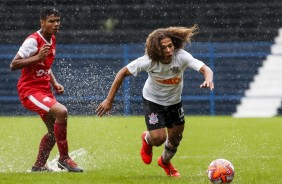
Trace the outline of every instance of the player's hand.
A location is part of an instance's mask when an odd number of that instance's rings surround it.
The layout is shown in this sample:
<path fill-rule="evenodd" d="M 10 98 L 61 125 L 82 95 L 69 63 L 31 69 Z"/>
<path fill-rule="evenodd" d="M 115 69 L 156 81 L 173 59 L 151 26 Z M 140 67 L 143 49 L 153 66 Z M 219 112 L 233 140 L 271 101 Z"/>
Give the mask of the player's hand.
<path fill-rule="evenodd" d="M 106 99 L 98 106 L 98 107 L 95 111 L 97 114 L 97 116 L 101 117 L 105 114 L 103 113 L 107 113 L 108 115 L 110 114 L 110 110 L 112 107 L 112 102 L 110 100 Z"/>
<path fill-rule="evenodd" d="M 46 58 L 50 51 L 50 45 L 44 44 L 46 45 L 43 45 L 40 49 L 39 53 L 38 54 L 39 61 L 44 60 Z"/>
<path fill-rule="evenodd" d="M 55 89 L 56 94 L 60 95 L 64 93 L 64 88 L 61 84 L 57 83 L 53 85 L 54 91 Z"/>
<path fill-rule="evenodd" d="M 209 88 L 211 90 L 215 89 L 214 88 L 214 83 L 211 81 L 204 81 L 200 86 L 200 88 Z"/>

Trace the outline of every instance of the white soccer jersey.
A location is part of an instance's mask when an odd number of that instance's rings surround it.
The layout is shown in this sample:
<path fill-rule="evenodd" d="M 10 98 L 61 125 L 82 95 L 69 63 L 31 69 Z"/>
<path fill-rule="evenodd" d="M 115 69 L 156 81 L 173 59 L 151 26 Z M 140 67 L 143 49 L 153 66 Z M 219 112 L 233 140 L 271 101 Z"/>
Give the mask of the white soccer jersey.
<path fill-rule="evenodd" d="M 152 62 L 150 58 L 146 55 L 143 56 L 133 61 L 126 66 L 132 75 L 137 76 L 138 72 L 145 71 L 148 73 L 148 77 L 143 88 L 143 96 L 146 100 L 151 101 L 155 103 L 160 105 L 167 106 L 173 105 L 178 103 L 181 101 L 181 97 L 183 85 L 183 74 L 186 68 L 188 67 L 197 71 L 205 64 L 203 62 L 194 58 L 191 54 L 181 48 L 180 50 L 176 51 L 172 58 L 172 62 L 168 64 L 164 64 L 155 62 Z"/>

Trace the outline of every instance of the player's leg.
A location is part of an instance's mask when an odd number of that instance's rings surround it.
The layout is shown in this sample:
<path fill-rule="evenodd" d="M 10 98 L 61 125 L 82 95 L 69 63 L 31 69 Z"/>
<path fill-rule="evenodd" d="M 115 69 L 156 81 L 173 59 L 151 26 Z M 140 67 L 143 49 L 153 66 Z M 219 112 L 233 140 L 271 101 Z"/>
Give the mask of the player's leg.
<path fill-rule="evenodd" d="M 150 142 L 149 141 L 148 137 L 149 133 L 148 131 L 144 131 L 141 135 L 142 144 L 141 147 L 140 151 L 140 155 L 142 159 L 145 164 L 150 164 L 152 160 L 152 146 Z"/>
<path fill-rule="evenodd" d="M 71 172 L 82 172 L 83 170 L 79 167 L 77 165 L 69 156 L 68 151 L 67 131 L 67 126 L 68 112 L 66 107 L 58 102 L 57 101 L 50 109 L 50 113 L 54 115 L 55 117 L 54 129 L 54 133 L 60 156 L 60 157 L 58 161 L 58 166 L 63 169 L 65 169 Z"/>
<path fill-rule="evenodd" d="M 54 134 L 54 127 L 55 117 L 49 114 L 45 114 L 47 115 L 42 116 L 42 120 L 43 120 L 47 128 L 48 132 L 42 137 L 39 147 L 38 155 L 35 163 L 33 167 L 32 166 L 32 171 L 43 171 L 45 167 L 47 170 L 51 170 L 46 166 L 46 163 L 49 157 L 50 153 L 54 146 L 56 142 Z"/>
<path fill-rule="evenodd" d="M 150 164 L 152 160 L 152 150 L 153 146 L 159 146 L 163 144 L 165 142 L 166 138 L 166 133 L 165 126 L 162 114 L 163 109 L 162 111 L 163 106 L 156 104 L 145 99 L 143 99 L 144 112 L 146 125 L 148 131 L 143 132 L 141 136 L 142 141 L 142 145 L 140 150 L 140 154 L 142 159 L 145 164 Z"/>
<path fill-rule="evenodd" d="M 50 108 L 50 112 L 49 113 L 55 117 L 54 126 L 54 134 L 58 148 L 60 156 L 60 159 L 63 160 L 69 158 L 68 152 L 67 133 L 67 124 L 68 112 L 65 106 L 64 106 L 58 102 L 57 102 Z"/>
<path fill-rule="evenodd" d="M 163 154 L 161 156 L 158 161 L 159 166 L 160 166 L 164 169 L 168 176 L 176 177 L 180 177 L 180 175 L 178 171 L 173 167 L 170 161 L 173 157 L 177 151 L 177 149 L 182 139 L 182 137 L 184 129 L 184 122 L 185 124 L 184 117 L 184 113 L 181 102 L 178 104 L 169 107 L 166 114 L 165 115 L 167 130 L 168 137 L 166 141 L 165 142 Z"/>
<path fill-rule="evenodd" d="M 48 132 L 44 135 L 42 139 L 39 147 L 39 151 L 36 162 L 31 171 L 42 171 L 47 170 L 45 165 L 51 151 L 54 145 L 54 139 L 57 144 L 59 149 L 61 162 L 62 162 L 69 167 L 63 167 L 70 171 L 76 172 L 80 172 L 82 171 L 70 158 L 68 154 L 67 133 L 67 121 L 68 113 L 66 107 L 56 101 L 56 100 L 52 94 L 47 94 L 38 92 L 29 96 L 24 100 L 22 102 L 23 106 L 32 111 L 36 112 L 40 115 L 44 122 L 47 128 Z"/>
<path fill-rule="evenodd" d="M 165 143 L 164 148 L 164 150 L 162 156 L 162 160 L 164 164 L 168 164 L 173 157 L 177 151 L 177 149 L 179 145 L 181 140 L 182 140 L 182 136 L 184 129 L 184 125 L 178 125 L 167 129 L 168 133 L 168 138 Z"/>
<path fill-rule="evenodd" d="M 171 159 L 172 159 L 176 152 L 183 135 L 185 121 L 184 118 L 184 111 L 182 107 L 182 103 L 181 102 L 179 103 L 168 107 L 168 108 L 164 118 L 167 120 L 167 125 L 166 123 L 167 128 L 168 138 L 165 143 L 164 150 L 162 157 L 163 163 L 165 164 L 169 163 Z"/>
<path fill-rule="evenodd" d="M 47 95 L 40 92 L 38 92 L 29 96 L 21 101 L 24 107 L 29 110 L 36 112 L 40 115 L 46 126 L 48 131 L 47 132 L 42 138 L 40 142 L 39 149 L 37 156 L 37 158 L 32 168 L 32 171 L 36 172 L 47 171 L 51 171 L 46 165 L 47 160 L 51 151 L 54 146 L 55 142 L 54 131 L 53 132 L 54 122 L 55 118 L 51 116 L 47 116 L 51 106 L 56 103 L 55 99 Z"/>
<path fill-rule="evenodd" d="M 166 129 L 164 128 L 159 128 L 161 129 L 149 130 L 149 132 L 147 136 L 147 140 L 150 145 L 158 147 L 159 146 L 160 146 L 166 141 L 167 137 Z"/>
<path fill-rule="evenodd" d="M 182 138 L 182 134 L 184 129 L 184 125 L 179 125 L 177 126 L 172 127 L 174 128 L 169 128 L 167 129 L 168 133 L 168 138 L 165 142 L 164 150 L 161 156 L 158 160 L 158 165 L 164 169 L 168 176 L 175 177 L 181 177 L 180 173 L 177 170 L 171 163 L 170 161 L 173 157 L 177 151 L 177 147 L 178 147 L 180 142 Z"/>
<path fill-rule="evenodd" d="M 157 146 L 157 147 L 161 145 L 165 142 L 166 138 L 166 132 L 165 128 L 162 128 L 153 130 L 145 131 L 144 131 L 141 136 L 142 142 L 141 150 L 140 151 L 141 157 L 144 163 L 146 164 L 150 164 L 152 160 L 152 150 L 153 146 Z"/>

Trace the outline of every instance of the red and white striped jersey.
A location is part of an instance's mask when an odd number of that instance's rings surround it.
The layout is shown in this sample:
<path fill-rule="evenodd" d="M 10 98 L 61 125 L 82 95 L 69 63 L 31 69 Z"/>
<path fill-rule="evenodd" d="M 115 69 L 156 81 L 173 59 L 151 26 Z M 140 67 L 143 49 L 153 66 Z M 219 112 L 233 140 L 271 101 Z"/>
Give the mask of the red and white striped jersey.
<path fill-rule="evenodd" d="M 23 58 L 27 58 L 36 55 L 39 51 L 42 46 L 46 44 L 50 45 L 50 51 L 45 60 L 39 61 L 27 67 L 21 69 L 21 76 L 18 82 L 18 91 L 20 99 L 23 99 L 28 96 L 34 92 L 38 91 L 42 91 L 50 94 L 51 90 L 50 79 L 51 67 L 54 61 L 55 55 L 56 44 L 56 40 L 54 35 L 52 35 L 51 39 L 48 43 L 40 33 L 40 31 L 37 31 L 26 38 L 26 39 L 20 48 L 18 54 Z"/>

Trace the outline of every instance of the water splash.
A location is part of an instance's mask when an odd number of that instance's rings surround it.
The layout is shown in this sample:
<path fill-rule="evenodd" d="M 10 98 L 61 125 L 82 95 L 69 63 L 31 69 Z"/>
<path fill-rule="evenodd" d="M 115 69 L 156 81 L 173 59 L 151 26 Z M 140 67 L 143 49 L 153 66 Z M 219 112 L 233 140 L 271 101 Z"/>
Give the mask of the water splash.
<path fill-rule="evenodd" d="M 55 158 L 50 161 L 48 159 L 47 164 L 47 166 L 55 172 L 68 172 L 65 170 L 61 170 L 63 169 L 58 168 L 58 166 L 57 162 L 59 158 L 59 154 L 58 153 L 55 157 Z M 69 153 L 69 156 L 73 159 L 78 158 L 78 156 L 81 160 L 82 158 L 82 157 L 86 156 L 88 152 L 86 149 L 82 148 L 81 148 L 77 150 L 75 150 Z M 31 170 L 29 170 L 26 172 L 31 172 Z"/>

